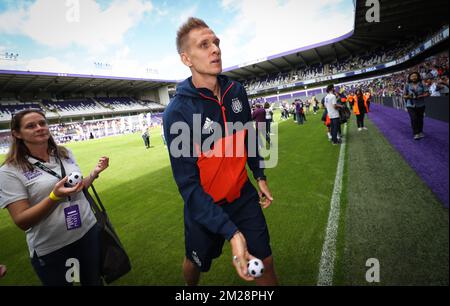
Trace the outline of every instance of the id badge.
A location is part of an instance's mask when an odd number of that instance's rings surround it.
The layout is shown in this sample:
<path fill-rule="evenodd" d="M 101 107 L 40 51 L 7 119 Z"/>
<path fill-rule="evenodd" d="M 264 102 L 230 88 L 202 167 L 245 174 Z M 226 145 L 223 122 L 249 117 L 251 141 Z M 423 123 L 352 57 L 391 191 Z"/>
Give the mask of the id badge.
<path fill-rule="evenodd" d="M 78 205 L 72 205 L 64 209 L 64 212 L 67 230 L 71 230 L 76 229 L 81 227 L 81 218 Z"/>

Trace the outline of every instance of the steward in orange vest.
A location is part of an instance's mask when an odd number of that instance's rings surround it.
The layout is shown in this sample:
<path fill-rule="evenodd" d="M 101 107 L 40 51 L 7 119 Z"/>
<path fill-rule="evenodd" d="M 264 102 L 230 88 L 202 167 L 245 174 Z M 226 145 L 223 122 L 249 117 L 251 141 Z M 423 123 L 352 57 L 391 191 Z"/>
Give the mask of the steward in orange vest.
<path fill-rule="evenodd" d="M 361 111 L 360 113 L 359 107 L 358 98 L 356 95 L 352 98 L 354 98 L 354 103 L 353 110 L 355 115 L 360 115 Z M 369 108 L 367 102 L 369 100 L 365 98 L 367 97 L 363 95 L 363 96 L 364 103 L 365 113 L 369 113 Z"/>

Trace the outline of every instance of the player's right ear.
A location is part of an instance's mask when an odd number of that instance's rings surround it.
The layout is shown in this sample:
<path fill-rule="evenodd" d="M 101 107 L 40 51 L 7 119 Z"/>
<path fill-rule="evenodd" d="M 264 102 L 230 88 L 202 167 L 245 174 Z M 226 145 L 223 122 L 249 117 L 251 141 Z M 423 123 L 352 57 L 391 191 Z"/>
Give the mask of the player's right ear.
<path fill-rule="evenodd" d="M 186 66 L 190 68 L 192 67 L 192 63 L 190 59 L 190 58 L 186 52 L 182 52 L 180 55 L 181 60 Z"/>

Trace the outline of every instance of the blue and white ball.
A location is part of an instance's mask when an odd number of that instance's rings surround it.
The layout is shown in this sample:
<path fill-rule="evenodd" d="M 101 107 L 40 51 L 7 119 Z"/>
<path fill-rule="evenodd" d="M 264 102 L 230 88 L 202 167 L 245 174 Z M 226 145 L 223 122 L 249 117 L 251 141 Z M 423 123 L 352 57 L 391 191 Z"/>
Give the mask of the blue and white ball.
<path fill-rule="evenodd" d="M 262 276 L 264 272 L 264 267 L 263 263 L 260 259 L 254 258 L 249 261 L 247 265 L 248 271 L 248 275 L 255 278 L 258 278 Z"/>
<path fill-rule="evenodd" d="M 77 184 L 83 180 L 83 177 L 81 173 L 79 172 L 73 172 L 68 175 L 67 184 L 72 187 L 77 185 Z"/>

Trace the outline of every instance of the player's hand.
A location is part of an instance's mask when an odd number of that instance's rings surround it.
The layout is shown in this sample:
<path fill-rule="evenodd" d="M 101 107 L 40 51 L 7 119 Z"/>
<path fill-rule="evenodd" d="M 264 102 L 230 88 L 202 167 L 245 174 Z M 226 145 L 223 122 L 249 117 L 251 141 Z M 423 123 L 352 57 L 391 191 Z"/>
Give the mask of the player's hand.
<path fill-rule="evenodd" d="M 259 180 L 258 182 L 258 186 L 259 190 L 258 192 L 260 200 L 260 204 L 263 209 L 268 208 L 271 204 L 273 200 L 273 198 L 269 188 L 266 181 L 264 180 Z"/>
<path fill-rule="evenodd" d="M 249 254 L 247 248 L 246 240 L 242 233 L 238 231 L 234 235 L 230 241 L 232 254 L 233 256 L 232 262 L 238 274 L 243 280 L 248 281 L 252 281 L 255 279 L 248 275 L 247 263 L 251 259 L 256 258 Z"/>
<path fill-rule="evenodd" d="M 72 187 L 66 187 L 65 184 L 68 180 L 68 176 L 67 176 L 63 178 L 63 179 L 56 183 L 55 187 L 53 188 L 53 192 L 56 197 L 60 198 L 64 198 L 69 196 L 72 194 L 80 192 L 83 188 L 84 186 L 83 181 L 81 181 L 76 185 Z"/>
<path fill-rule="evenodd" d="M 0 278 L 4 277 L 6 275 L 7 271 L 7 269 L 5 265 L 0 265 Z"/>

